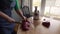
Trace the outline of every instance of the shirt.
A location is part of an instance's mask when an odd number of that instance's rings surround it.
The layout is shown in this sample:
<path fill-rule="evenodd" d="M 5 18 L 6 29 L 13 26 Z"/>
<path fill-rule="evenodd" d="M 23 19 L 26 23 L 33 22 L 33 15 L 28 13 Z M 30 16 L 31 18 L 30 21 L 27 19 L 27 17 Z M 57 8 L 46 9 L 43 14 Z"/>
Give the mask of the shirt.
<path fill-rule="evenodd" d="M 16 9 L 14 10 L 21 9 L 21 7 L 18 0 L 15 0 L 16 4 L 14 8 Z"/>

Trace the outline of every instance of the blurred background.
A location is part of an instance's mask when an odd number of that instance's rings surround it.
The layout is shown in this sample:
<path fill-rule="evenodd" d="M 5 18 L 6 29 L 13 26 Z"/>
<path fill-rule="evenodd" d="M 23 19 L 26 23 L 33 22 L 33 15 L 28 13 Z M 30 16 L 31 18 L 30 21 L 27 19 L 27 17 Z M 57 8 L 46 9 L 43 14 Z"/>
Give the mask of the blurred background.
<path fill-rule="evenodd" d="M 24 6 L 28 6 L 31 13 L 34 12 L 35 8 L 33 7 L 37 6 L 40 13 L 40 16 L 50 17 L 56 19 L 60 19 L 60 0 L 19 0 L 21 8 Z M 12 17 L 18 21 L 22 20 L 21 19 L 15 12 L 14 10 L 11 12 L 15 14 L 12 14 Z"/>
<path fill-rule="evenodd" d="M 28 6 L 30 11 L 30 14 L 33 14 L 35 9 L 35 6 L 37 6 L 37 10 L 39 10 L 39 16 L 44 17 L 41 19 L 46 19 L 48 21 L 49 19 L 50 24 L 50 28 L 49 29 L 45 28 L 41 25 L 38 26 L 36 31 L 37 33 L 35 34 L 39 33 L 38 34 L 42 33 L 40 34 L 60 34 L 60 0 L 19 0 L 21 8 L 25 6 Z M 20 21 L 21 19 L 15 12 L 15 10 L 13 10 L 12 12 L 12 16 L 15 20 L 16 18 L 16 21 Z M 13 15 L 13 13 L 14 13 L 14 14 Z M 47 17 L 48 17 L 48 18 L 47 19 Z M 28 33 L 29 33 L 29 32 L 28 31 Z"/>

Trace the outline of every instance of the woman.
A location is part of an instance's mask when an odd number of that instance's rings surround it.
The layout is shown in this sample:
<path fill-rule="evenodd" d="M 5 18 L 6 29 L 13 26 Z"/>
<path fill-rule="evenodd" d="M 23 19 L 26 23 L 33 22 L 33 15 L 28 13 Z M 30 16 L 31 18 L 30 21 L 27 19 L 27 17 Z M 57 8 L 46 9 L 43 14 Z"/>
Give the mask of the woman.
<path fill-rule="evenodd" d="M 22 18 L 23 19 L 25 20 L 27 18 L 24 17 L 22 12 L 21 12 L 18 0 L 0 0 L 0 34 L 12 34 L 12 33 L 14 29 L 15 23 L 13 22 L 17 22 L 12 18 L 11 17 L 11 12 L 14 7 L 15 9 L 17 14 L 19 14 Z"/>

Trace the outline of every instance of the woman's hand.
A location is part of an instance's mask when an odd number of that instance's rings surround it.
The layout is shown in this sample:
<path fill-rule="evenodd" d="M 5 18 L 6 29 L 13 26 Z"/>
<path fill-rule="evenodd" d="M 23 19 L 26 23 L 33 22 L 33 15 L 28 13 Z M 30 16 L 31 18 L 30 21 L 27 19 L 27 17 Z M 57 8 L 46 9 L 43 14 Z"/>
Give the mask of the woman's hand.
<path fill-rule="evenodd" d="M 17 22 L 12 18 L 10 18 L 9 17 L 8 22 L 13 23 Z"/>
<path fill-rule="evenodd" d="M 14 19 L 10 17 L 6 14 L 1 11 L 0 12 L 0 17 L 4 18 L 5 20 L 11 23 L 15 22 L 15 20 Z"/>

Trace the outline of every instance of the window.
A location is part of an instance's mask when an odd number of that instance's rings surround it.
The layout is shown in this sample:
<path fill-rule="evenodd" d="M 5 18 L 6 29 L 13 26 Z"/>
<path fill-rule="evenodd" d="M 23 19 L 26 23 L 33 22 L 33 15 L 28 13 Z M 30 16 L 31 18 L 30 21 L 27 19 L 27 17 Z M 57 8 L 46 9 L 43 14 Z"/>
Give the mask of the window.
<path fill-rule="evenodd" d="M 34 13 L 35 8 L 33 7 L 37 6 L 39 8 L 36 8 L 40 11 L 41 4 L 41 0 L 32 0 L 32 10 Z"/>
<path fill-rule="evenodd" d="M 47 16 L 53 17 L 56 18 L 60 18 L 60 0 L 46 0 L 45 10 L 44 15 Z"/>

